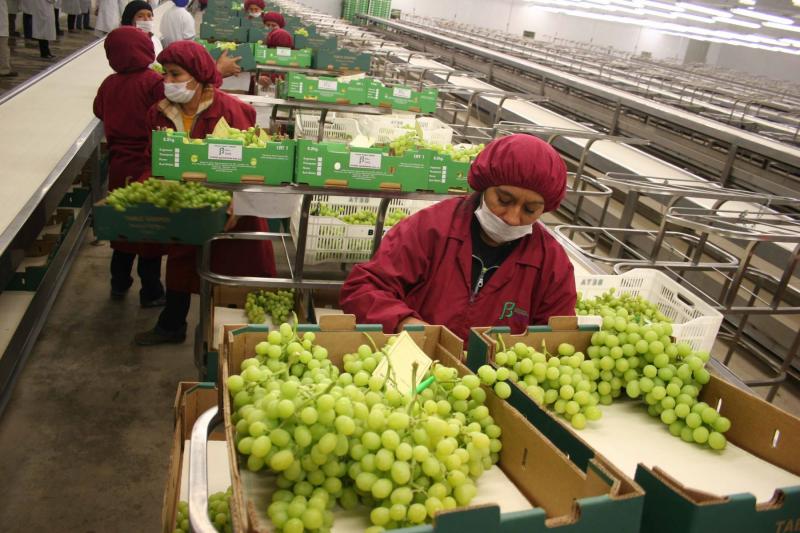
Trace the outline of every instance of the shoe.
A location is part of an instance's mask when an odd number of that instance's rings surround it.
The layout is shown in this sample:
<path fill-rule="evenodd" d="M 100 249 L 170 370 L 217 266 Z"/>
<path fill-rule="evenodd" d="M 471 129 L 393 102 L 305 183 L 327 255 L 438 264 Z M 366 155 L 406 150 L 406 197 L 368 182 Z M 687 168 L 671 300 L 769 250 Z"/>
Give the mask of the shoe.
<path fill-rule="evenodd" d="M 51 60 L 53 60 L 57 57 L 51 53 L 51 54 L 40 56 L 40 59 Z"/>
<path fill-rule="evenodd" d="M 145 309 L 150 308 L 162 307 L 166 305 L 166 297 L 162 294 L 161 296 L 155 299 L 151 300 L 145 300 L 140 298 L 140 307 Z"/>
<path fill-rule="evenodd" d="M 14 77 L 18 76 L 18 73 L 14 71 L 10 71 L 9 73 L 4 74 L 0 74 L 0 77 L 8 78 L 9 77 Z"/>
<path fill-rule="evenodd" d="M 150 346 L 171 343 L 177 344 L 185 342 L 186 337 L 185 327 L 183 330 L 173 332 L 167 331 L 156 326 L 151 330 L 136 334 L 134 340 L 135 344 L 142 346 Z"/>
<path fill-rule="evenodd" d="M 62 36 L 66 33 L 62 30 L 58 30 L 57 32 L 57 36 Z"/>
<path fill-rule="evenodd" d="M 86 26 L 88 27 L 82 28 L 89 31 L 92 31 L 96 28 L 92 27 Z"/>

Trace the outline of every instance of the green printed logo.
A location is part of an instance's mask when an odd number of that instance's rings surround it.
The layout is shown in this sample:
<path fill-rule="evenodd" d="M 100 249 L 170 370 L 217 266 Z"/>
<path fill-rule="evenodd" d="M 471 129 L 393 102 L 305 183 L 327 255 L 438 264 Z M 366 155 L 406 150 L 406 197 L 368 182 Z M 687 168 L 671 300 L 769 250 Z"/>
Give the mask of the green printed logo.
<path fill-rule="evenodd" d="M 502 320 L 506 318 L 510 318 L 513 316 L 516 305 L 513 301 L 508 301 L 503 304 L 503 306 L 499 320 Z"/>

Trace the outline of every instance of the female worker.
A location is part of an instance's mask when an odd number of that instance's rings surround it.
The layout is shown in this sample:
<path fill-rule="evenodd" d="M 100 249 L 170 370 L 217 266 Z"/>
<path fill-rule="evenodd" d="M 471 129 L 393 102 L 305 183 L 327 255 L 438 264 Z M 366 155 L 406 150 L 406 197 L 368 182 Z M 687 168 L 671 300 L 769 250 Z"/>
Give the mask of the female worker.
<path fill-rule="evenodd" d="M 166 48 L 156 59 L 165 69 L 164 86 L 166 99 L 155 104 L 147 114 L 148 129 L 168 128 L 189 133 L 192 138 L 205 138 L 223 117 L 233 128 L 245 129 L 254 125 L 256 113 L 254 108 L 219 90 L 221 79 L 211 55 L 199 44 L 189 41 L 178 41 Z M 199 290 L 199 279 L 196 273 L 196 246 L 170 246 L 168 253 L 166 305 L 154 329 L 136 335 L 136 344 L 151 345 L 172 342 L 184 342 L 186 331 L 186 318 L 189 309 L 191 293 Z M 275 263 L 271 243 L 264 241 L 228 241 L 217 243 L 212 249 L 212 271 L 230 275 L 275 276 Z M 266 220 L 253 217 L 243 217 L 237 221 L 233 216 L 226 228 L 236 231 L 266 231 Z"/>
<path fill-rule="evenodd" d="M 244 3 L 244 10 L 247 15 L 249 19 L 259 19 L 262 17 L 263 11 L 265 8 L 265 2 L 262 0 L 246 0 Z"/>
<path fill-rule="evenodd" d="M 293 48 L 293 39 L 290 33 L 280 27 L 274 26 L 268 33 L 264 43 L 268 48 Z M 267 88 L 278 80 L 284 79 L 284 74 L 271 73 L 269 74 L 262 74 L 259 78 L 259 82 L 262 87 Z M 274 19 L 280 18 L 281 24 L 284 18 L 279 14 L 272 12 L 265 15 L 265 23 L 267 15 L 278 15 Z M 277 22 L 269 21 L 273 24 L 277 24 Z"/>
<path fill-rule="evenodd" d="M 109 151 L 109 190 L 126 186 L 129 182 L 138 180 L 149 166 L 149 160 L 143 156 L 150 143 L 151 132 L 145 120 L 148 110 L 164 97 L 163 77 L 148 67 L 155 59 L 152 41 L 144 32 L 132 27 L 121 27 L 110 32 L 104 44 L 109 63 L 115 73 L 106 78 L 99 89 L 94 102 L 94 113 L 103 123 Z M 116 300 L 122 299 L 132 284 L 131 272 L 134 260 L 138 254 L 138 273 L 141 280 L 140 305 L 145 308 L 164 305 L 164 291 L 160 278 L 162 248 L 158 246 L 112 242 L 113 251 L 111 262 L 111 297 Z"/>
<path fill-rule="evenodd" d="M 575 315 L 576 294 L 573 268 L 564 249 L 537 221 L 543 213 L 555 210 L 563 199 L 566 188 L 566 166 L 554 149 L 542 140 L 528 135 L 513 135 L 491 142 L 472 164 L 468 177 L 470 186 L 477 192 L 470 196 L 450 199 L 425 209 L 406 219 L 389 231 L 373 259 L 354 267 L 342 289 L 340 302 L 345 312 L 355 314 L 360 323 L 380 323 L 389 332 L 400 331 L 405 325 L 427 323 L 446 326 L 460 337 L 466 339 L 470 328 L 476 326 L 509 326 L 515 332 L 521 332 L 528 324 L 544 324 L 550 316 Z"/>
<path fill-rule="evenodd" d="M 162 44 L 160 39 L 154 35 L 154 23 L 155 25 L 153 10 L 150 4 L 143 0 L 133 0 L 126 5 L 122 13 L 120 24 L 122 26 L 134 26 L 149 35 L 153 43 L 156 58 L 163 49 Z"/>
<path fill-rule="evenodd" d="M 277 29 L 285 27 L 285 19 L 281 14 L 277 12 L 272 11 L 266 13 L 262 15 L 262 20 L 267 28 L 267 32 L 271 32 Z"/>

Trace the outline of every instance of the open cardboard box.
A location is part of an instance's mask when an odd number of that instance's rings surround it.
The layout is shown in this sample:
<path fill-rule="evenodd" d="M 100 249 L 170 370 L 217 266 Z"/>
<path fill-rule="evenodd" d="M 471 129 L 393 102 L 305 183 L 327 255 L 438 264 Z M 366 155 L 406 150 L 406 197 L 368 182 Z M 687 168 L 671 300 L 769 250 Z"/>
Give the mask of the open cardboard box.
<path fill-rule="evenodd" d="M 503 430 L 499 467 L 507 481 L 505 485 L 512 493 L 519 492 L 528 505 L 524 509 L 500 513 L 505 499 L 502 491 L 492 491 L 489 497 L 490 504 L 459 509 L 438 515 L 434 525 L 414 528 L 414 531 L 454 532 L 459 531 L 524 531 L 532 533 L 552 531 L 575 533 L 583 532 L 608 533 L 638 532 L 643 500 L 642 490 L 628 478 L 615 475 L 602 458 L 589 460 L 585 469 L 581 469 L 513 408 L 487 388 L 486 404 L 495 421 Z M 268 330 L 264 328 L 227 326 L 228 331 L 221 357 L 221 376 L 226 432 L 229 447 L 234 508 L 242 513 L 237 518 L 249 532 L 265 532 L 273 529 L 264 512 L 268 501 L 254 501 L 244 489 L 243 476 L 251 473 L 239 469 L 239 460 L 234 444 L 235 429 L 231 421 L 231 401 L 225 384 L 232 373 L 237 373 L 243 360 L 253 355 L 255 345 L 267 338 Z M 382 333 L 380 326 L 356 326 L 353 315 L 322 316 L 320 326 L 300 326 L 301 330 L 316 332 L 316 343 L 328 349 L 330 359 L 341 367 L 343 355 L 355 351 L 361 344 L 368 343 L 367 334 L 379 347 L 384 345 L 390 336 Z M 458 370 L 461 376 L 470 372 L 458 358 L 463 352 L 463 342 L 442 326 L 428 326 L 408 330 L 415 341 L 431 357 Z M 258 482 L 270 483 L 266 473 Z"/>
<path fill-rule="evenodd" d="M 770 479 L 793 479 L 800 474 L 800 420 L 753 395 L 712 375 L 711 381 L 703 387 L 700 398 L 732 421 L 732 427 L 726 435 L 730 445 L 721 453 L 686 443 L 670 435 L 663 423 L 648 416 L 642 406 L 620 399 L 612 406 L 602 406 L 604 417 L 580 432 L 575 431 L 568 422 L 538 405 L 518 387 L 513 386 L 509 402 L 574 461 L 581 466 L 596 456 L 596 449 L 603 453 L 628 475 L 634 475 L 622 462 L 635 468 L 635 479 L 646 492 L 641 533 L 688 533 L 706 531 L 712 527 L 721 531 L 746 533 L 796 531 L 800 514 L 800 484 L 787 488 L 771 485 L 768 492 L 774 495 L 770 501 L 758 504 L 755 495 L 733 489 L 738 493 L 730 494 L 731 486 L 723 480 L 736 480 L 739 486 L 754 486 Z M 484 364 L 493 362 L 495 350 L 493 333 L 501 334 L 507 347 L 519 341 L 541 350 L 542 341 L 552 353 L 563 341 L 573 344 L 577 350 L 584 351 L 590 345 L 592 332 L 589 328 L 578 329 L 575 317 L 552 317 L 549 326 L 534 326 L 522 335 L 510 335 L 507 328 L 474 328 L 470 334 L 467 364 L 473 371 Z M 617 427 L 610 438 L 604 438 L 590 426 L 601 426 L 619 408 L 627 410 L 622 415 L 630 420 L 627 427 Z M 642 462 L 650 450 L 658 455 L 658 464 L 648 466 Z M 721 486 L 716 495 L 707 489 L 698 490 L 699 483 Z M 675 478 L 677 470 L 681 472 L 682 482 Z"/>
<path fill-rule="evenodd" d="M 211 407 L 219 404 L 219 392 L 214 383 L 179 382 L 174 405 L 175 421 L 167 478 L 162 507 L 162 525 L 161 529 L 163 533 L 172 533 L 176 527 L 175 523 L 178 503 L 181 499 L 182 478 L 186 479 L 188 474 L 182 470 L 185 462 L 184 455 L 188 453 L 187 442 L 191 437 L 192 429 L 198 417 Z M 222 431 L 216 430 L 209 435 L 209 440 L 218 442 L 225 440 L 225 435 Z M 232 511 L 231 518 L 233 523 L 234 531 L 241 531 L 241 525 L 236 521 L 237 517 Z"/>

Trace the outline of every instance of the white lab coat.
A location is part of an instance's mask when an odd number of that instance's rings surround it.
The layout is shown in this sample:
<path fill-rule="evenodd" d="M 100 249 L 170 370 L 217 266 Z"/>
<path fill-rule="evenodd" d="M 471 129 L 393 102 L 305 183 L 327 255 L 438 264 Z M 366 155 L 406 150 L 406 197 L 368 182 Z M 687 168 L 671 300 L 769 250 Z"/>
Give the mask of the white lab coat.
<path fill-rule="evenodd" d="M 8 14 L 16 14 L 20 12 L 20 9 L 19 0 L 8 0 L 7 3 L 7 8 Z"/>
<path fill-rule="evenodd" d="M 90 0 L 80 0 L 80 6 L 81 12 L 82 14 L 89 13 L 91 12 L 92 6 L 92 1 Z"/>
<path fill-rule="evenodd" d="M 0 0 L 0 37 L 9 37 L 9 32 L 8 9 L 8 5 L 6 0 Z"/>
<path fill-rule="evenodd" d="M 62 0 L 62 11 L 69 15 L 78 15 L 82 13 L 81 9 L 80 0 Z"/>
<path fill-rule="evenodd" d="M 155 57 L 157 58 L 158 54 L 163 50 L 163 46 L 160 39 L 156 36 L 153 34 L 150 35 L 154 47 Z"/>
<path fill-rule="evenodd" d="M 19 12 L 26 14 L 32 14 L 35 9 L 34 6 L 34 0 L 20 0 L 19 4 L 20 10 Z"/>
<path fill-rule="evenodd" d="M 128 0 L 98 0 L 98 13 L 95 25 L 95 29 L 100 32 L 108 33 L 120 26 L 121 17 Z"/>
<path fill-rule="evenodd" d="M 31 2 L 33 11 L 31 14 L 33 18 L 32 23 L 32 35 L 34 39 L 53 41 L 57 39 L 55 27 L 54 0 L 34 0 Z"/>
<path fill-rule="evenodd" d="M 196 34 L 195 21 L 191 14 L 184 8 L 179 8 L 171 2 L 172 6 L 161 16 L 160 29 L 161 37 L 164 48 L 168 47 L 173 42 L 183 40 L 189 40 L 194 39 Z"/>

